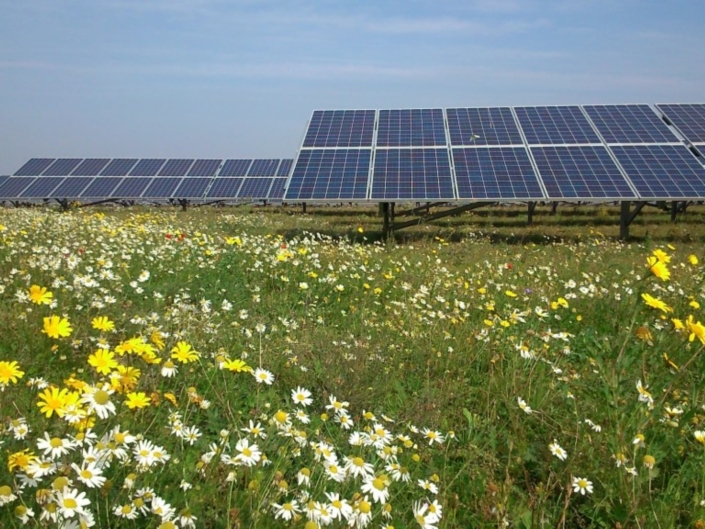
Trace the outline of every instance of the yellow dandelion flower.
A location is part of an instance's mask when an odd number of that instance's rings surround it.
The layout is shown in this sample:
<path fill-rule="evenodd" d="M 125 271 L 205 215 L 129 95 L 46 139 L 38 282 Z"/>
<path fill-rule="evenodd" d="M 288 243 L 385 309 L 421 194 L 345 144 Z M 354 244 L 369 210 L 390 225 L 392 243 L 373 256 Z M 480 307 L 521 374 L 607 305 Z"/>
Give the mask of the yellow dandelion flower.
<path fill-rule="evenodd" d="M 124 403 L 131 409 L 137 409 L 141 408 L 148 407 L 152 401 L 144 392 L 131 392 L 127 394 L 127 399 Z"/>
<path fill-rule="evenodd" d="M 647 306 L 660 310 L 663 312 L 672 312 L 672 308 L 662 301 L 644 292 L 641 296 L 645 302 Z"/>
<path fill-rule="evenodd" d="M 668 280 L 670 277 L 670 272 L 667 267 L 665 262 L 658 259 L 659 258 L 654 256 L 647 258 L 647 264 L 650 271 L 658 278 L 664 281 Z"/>
<path fill-rule="evenodd" d="M 55 413 L 61 418 L 64 414 L 64 408 L 66 404 L 68 396 L 68 389 L 66 388 L 60 390 L 56 387 L 47 388 L 38 395 L 39 401 L 37 404 L 40 408 L 40 410 L 48 419 Z"/>
<path fill-rule="evenodd" d="M 115 326 L 114 322 L 109 319 L 109 318 L 105 316 L 100 316 L 102 317 L 97 317 L 92 320 L 92 327 L 97 330 L 102 331 L 108 332 L 114 330 Z"/>
<path fill-rule="evenodd" d="M 179 341 L 176 346 L 173 347 L 171 351 L 171 357 L 177 360 L 182 363 L 187 363 L 192 362 L 198 360 L 199 356 L 198 352 L 192 349 L 191 345 L 183 341 Z"/>
<path fill-rule="evenodd" d="M 52 303 L 53 299 L 53 294 L 48 291 L 46 287 L 41 287 L 37 285 L 32 285 L 29 290 L 29 297 L 32 302 L 39 305 L 44 304 L 48 305 Z"/>
<path fill-rule="evenodd" d="M 73 330 L 67 318 L 62 318 L 58 316 L 43 317 L 44 327 L 42 332 L 46 334 L 51 338 L 69 337 Z"/>
<path fill-rule="evenodd" d="M 0 361 L 0 388 L 10 383 L 15 383 L 25 374 L 19 367 L 18 363 L 15 361 Z"/>
<path fill-rule="evenodd" d="M 95 368 L 98 373 L 105 375 L 109 374 L 114 369 L 118 366 L 118 362 L 115 359 L 115 355 L 110 351 L 102 349 L 99 349 L 88 358 L 88 363 Z"/>

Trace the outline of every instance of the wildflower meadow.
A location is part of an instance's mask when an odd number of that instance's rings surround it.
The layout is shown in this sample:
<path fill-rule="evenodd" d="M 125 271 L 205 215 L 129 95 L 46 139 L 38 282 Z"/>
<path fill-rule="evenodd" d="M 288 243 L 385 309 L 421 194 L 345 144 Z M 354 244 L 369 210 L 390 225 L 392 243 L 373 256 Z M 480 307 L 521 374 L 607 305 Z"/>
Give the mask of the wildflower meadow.
<path fill-rule="evenodd" d="M 0 209 L 0 518 L 2 527 L 121 528 L 271 528 L 630 527 L 705 527 L 704 256 L 698 240 L 641 239 L 623 244 L 582 224 L 573 239 L 494 240 L 489 233 L 472 233 L 452 242 L 437 234 L 397 243 L 380 241 L 361 220 L 329 212 L 324 231 L 316 217 L 234 209 L 177 211 L 167 208 L 56 210 Z M 349 227 L 335 233 L 335 221 Z"/>

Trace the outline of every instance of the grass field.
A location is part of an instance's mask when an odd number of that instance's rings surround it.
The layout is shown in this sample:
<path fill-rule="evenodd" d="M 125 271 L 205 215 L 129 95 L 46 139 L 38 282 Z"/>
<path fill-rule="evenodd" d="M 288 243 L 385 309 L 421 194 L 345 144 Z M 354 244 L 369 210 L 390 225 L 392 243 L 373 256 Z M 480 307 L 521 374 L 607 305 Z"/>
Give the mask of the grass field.
<path fill-rule="evenodd" d="M 410 228 L 384 243 L 376 209 L 345 207 L 316 208 L 197 208 L 184 212 L 166 208 L 84 210 L 65 213 L 47 209 L 4 209 L 0 211 L 0 515 L 3 527 L 325 527 L 567 527 L 705 527 L 705 434 L 703 276 L 704 207 L 694 206 L 674 224 L 660 209 L 645 210 L 631 226 L 632 240 L 620 243 L 617 208 L 560 206 L 556 215 L 539 206 L 530 228 L 523 208 L 497 207 Z"/>

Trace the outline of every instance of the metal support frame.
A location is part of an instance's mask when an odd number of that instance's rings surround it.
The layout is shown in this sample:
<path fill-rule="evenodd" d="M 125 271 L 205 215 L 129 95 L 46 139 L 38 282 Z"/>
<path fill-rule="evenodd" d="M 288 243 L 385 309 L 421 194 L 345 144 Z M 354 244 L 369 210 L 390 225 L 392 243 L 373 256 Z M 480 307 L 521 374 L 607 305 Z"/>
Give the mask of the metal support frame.
<path fill-rule="evenodd" d="M 412 209 L 403 211 L 397 214 L 398 217 L 405 216 L 415 216 L 417 213 L 424 212 L 429 215 L 431 207 L 440 207 L 448 205 L 448 202 L 432 203 L 429 202 L 423 205 L 418 206 Z"/>
<path fill-rule="evenodd" d="M 529 201 L 528 204 L 528 211 L 527 224 L 532 226 L 533 222 L 533 216 L 537 203 L 536 201 Z"/>
<path fill-rule="evenodd" d="M 385 239 L 395 231 L 408 227 L 418 225 L 445 217 L 452 216 L 468 211 L 488 206 L 494 206 L 498 204 L 497 202 L 476 202 L 442 211 L 422 217 L 407 221 L 398 223 L 393 222 L 394 203 L 382 203 L 383 225 L 383 230 Z"/>
<path fill-rule="evenodd" d="M 634 211 L 630 211 L 631 205 L 631 201 L 621 201 L 620 224 L 620 240 L 626 240 L 629 236 L 629 226 L 646 204 L 646 202 L 635 202 L 636 205 Z"/>

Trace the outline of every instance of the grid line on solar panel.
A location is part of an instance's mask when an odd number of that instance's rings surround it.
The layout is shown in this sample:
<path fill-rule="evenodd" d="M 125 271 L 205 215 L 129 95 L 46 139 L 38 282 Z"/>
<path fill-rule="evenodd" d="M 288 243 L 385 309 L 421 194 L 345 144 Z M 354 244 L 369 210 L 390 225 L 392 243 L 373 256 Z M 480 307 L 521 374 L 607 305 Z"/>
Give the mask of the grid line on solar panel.
<path fill-rule="evenodd" d="M 442 146 L 446 144 L 445 126 L 442 109 L 401 109 L 397 110 L 379 110 L 376 144 L 377 147 L 403 147 Z"/>
<path fill-rule="evenodd" d="M 158 173 L 157 176 L 173 176 L 177 177 L 186 175 L 193 164 L 195 160 L 193 159 L 169 159 L 164 165 Z"/>
<path fill-rule="evenodd" d="M 249 169 L 253 161 L 252 159 L 227 159 L 218 174 L 219 177 L 246 176 Z"/>
<path fill-rule="evenodd" d="M 488 107 L 484 108 L 451 108 L 446 110 L 451 145 L 456 146 L 516 145 L 523 145 L 523 140 L 514 118 L 509 107 Z"/>
<path fill-rule="evenodd" d="M 289 174 L 294 161 L 293 159 L 282 159 L 280 164 L 277 170 L 276 177 L 288 177 Z"/>
<path fill-rule="evenodd" d="M 182 181 L 178 188 L 175 190 L 172 196 L 179 199 L 202 199 L 206 190 L 214 179 L 215 178 L 199 177 L 187 177 L 182 179 Z"/>
<path fill-rule="evenodd" d="M 288 201 L 305 200 L 366 200 L 371 157 L 372 153 L 371 149 L 317 149 L 307 150 L 303 149 L 299 154 L 284 199 Z"/>
<path fill-rule="evenodd" d="M 267 177 L 271 177 L 275 175 L 280 161 L 279 159 L 255 159 L 248 171 L 247 176 L 254 177 L 254 176 Z"/>
<path fill-rule="evenodd" d="M 267 199 L 269 196 L 269 190 L 274 179 L 273 177 L 246 177 L 244 180 L 237 194 L 237 198 L 244 199 Z"/>
<path fill-rule="evenodd" d="M 112 193 L 110 197 L 117 198 L 124 198 L 129 199 L 136 198 L 140 198 L 142 194 L 152 181 L 154 179 L 150 177 L 129 177 L 124 179 Z"/>
<path fill-rule="evenodd" d="M 228 177 L 222 178 L 216 178 L 206 194 L 206 199 L 236 198 L 240 187 L 244 179 L 243 177 Z"/>
<path fill-rule="evenodd" d="M 372 146 L 376 110 L 329 110 L 327 111 L 314 111 L 303 142 L 303 148 L 342 147 L 361 147 Z"/>
<path fill-rule="evenodd" d="M 371 199 L 390 200 L 455 200 L 455 195 L 448 151 L 447 149 L 378 149 L 375 154 L 374 168 L 372 177 L 371 194 Z"/>
<path fill-rule="evenodd" d="M 681 143 L 668 127 L 648 105 L 588 105 L 583 107 L 606 143 L 611 144 L 675 143 Z"/>
<path fill-rule="evenodd" d="M 120 184 L 123 179 L 122 177 L 104 176 L 106 177 L 97 177 L 84 189 L 79 198 L 104 199 L 110 198 L 114 189 Z"/>
<path fill-rule="evenodd" d="M 636 188 L 641 198 L 656 199 L 696 199 L 700 200 L 705 198 L 705 167 L 699 163 L 693 154 L 683 145 L 639 145 L 635 146 L 615 146 L 611 148 L 620 164 Z"/>
<path fill-rule="evenodd" d="M 81 177 L 71 176 L 64 179 L 64 180 L 57 188 L 53 190 L 49 196 L 51 198 L 64 198 L 62 199 L 78 198 L 86 187 L 94 180 L 94 177 Z"/>
<path fill-rule="evenodd" d="M 165 163 L 167 159 L 140 159 L 139 161 L 132 169 L 129 173 L 129 176 L 145 177 L 150 176 L 155 176 L 160 169 Z"/>
<path fill-rule="evenodd" d="M 31 183 L 37 179 L 36 177 L 10 176 L 0 187 L 0 199 L 18 199 L 23 190 L 27 188 Z"/>
<path fill-rule="evenodd" d="M 1 176 L 0 177 L 0 186 L 6 182 L 10 177 L 11 176 L 5 175 Z"/>
<path fill-rule="evenodd" d="M 97 176 L 105 167 L 110 161 L 110 159 L 104 158 L 97 159 L 95 158 L 84 159 L 71 173 L 71 176 Z"/>
<path fill-rule="evenodd" d="M 23 165 L 18 171 L 13 174 L 16 176 L 38 176 L 52 164 L 57 159 L 53 158 L 33 158 Z"/>
<path fill-rule="evenodd" d="M 269 191 L 268 200 L 280 201 L 283 199 L 287 178 L 278 177 L 273 179 L 272 185 Z"/>
<path fill-rule="evenodd" d="M 548 198 L 585 200 L 595 198 L 603 199 L 636 198 L 636 194 L 604 146 L 549 146 L 545 147 L 531 147 L 530 151 L 534 159 L 545 188 Z"/>
<path fill-rule="evenodd" d="M 528 145 L 593 144 L 602 144 L 600 138 L 579 106 L 538 106 L 536 107 L 515 107 L 514 109 Z"/>
<path fill-rule="evenodd" d="M 192 165 L 186 176 L 195 177 L 193 176 L 210 177 L 215 175 L 222 161 L 219 159 L 197 159 Z"/>
<path fill-rule="evenodd" d="M 20 198 L 45 198 L 49 197 L 51 193 L 66 177 L 61 176 L 54 176 L 50 177 L 45 177 L 37 178 L 37 180 L 31 184 L 21 193 Z"/>
<path fill-rule="evenodd" d="M 152 182 L 145 190 L 141 198 L 170 198 L 182 181 L 182 178 L 178 177 L 163 177 L 159 178 L 154 178 Z"/>
<path fill-rule="evenodd" d="M 42 176 L 68 176 L 83 160 L 78 158 L 76 159 L 72 158 L 64 159 L 58 159 L 42 173 Z"/>
<path fill-rule="evenodd" d="M 540 200 L 546 198 L 525 147 L 490 147 L 488 148 L 454 148 L 452 152 L 454 164 L 459 199 L 536 199 Z"/>
<path fill-rule="evenodd" d="M 107 176 L 111 177 L 126 176 L 134 166 L 138 163 L 139 159 L 113 159 L 101 172 L 99 176 Z"/>
<path fill-rule="evenodd" d="M 700 143 L 705 143 L 705 104 L 660 104 L 656 106 L 676 128 L 683 134 L 686 139 L 695 144 Z"/>

